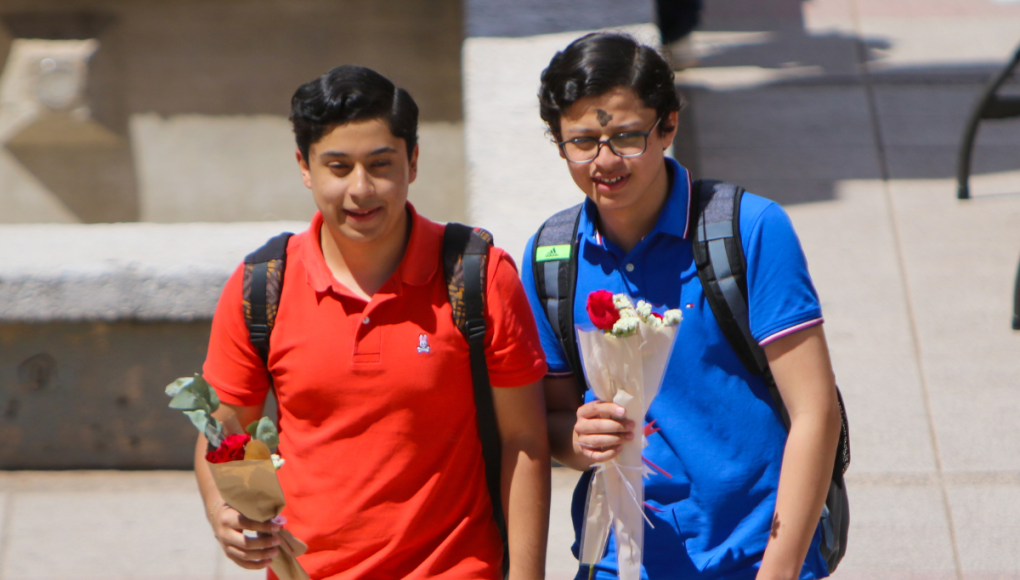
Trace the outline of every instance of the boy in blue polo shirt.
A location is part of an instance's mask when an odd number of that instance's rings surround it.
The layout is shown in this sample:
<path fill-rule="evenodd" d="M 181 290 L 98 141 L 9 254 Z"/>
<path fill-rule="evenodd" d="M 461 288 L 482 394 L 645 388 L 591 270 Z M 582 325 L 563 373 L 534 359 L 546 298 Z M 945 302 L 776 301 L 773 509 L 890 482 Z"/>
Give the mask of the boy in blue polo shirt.
<path fill-rule="evenodd" d="M 646 526 L 643 578 L 811 579 L 829 576 L 819 549 L 819 520 L 830 481 L 840 427 L 840 413 L 818 302 L 797 237 L 785 212 L 775 203 L 747 193 L 742 200 L 739 223 L 746 260 L 751 333 L 763 348 L 790 418 L 789 434 L 778 418 L 764 380 L 746 370 L 722 333 L 704 294 L 692 253 L 691 179 L 687 170 L 664 154 L 675 134 L 680 105 L 670 68 L 654 50 L 624 35 L 599 33 L 580 38 L 554 57 L 542 75 L 539 106 L 575 184 L 587 195 L 578 221 L 577 271 L 573 318 L 584 322 L 587 294 L 602 289 L 683 311 L 684 316 L 660 391 L 645 418 L 661 430 L 649 436 L 645 456 L 670 475 L 654 474 L 645 480 L 646 514 L 655 527 Z M 521 268 L 550 369 L 545 381 L 550 442 L 554 458 L 580 471 L 617 456 L 621 442 L 632 439 L 640 426 L 623 419 L 622 407 L 593 399 L 590 389 L 582 402 L 567 359 L 540 302 L 531 268 Z M 594 577 L 613 578 L 616 571 L 615 543 L 612 538 Z M 574 520 L 579 534 L 586 493 L 575 493 Z M 526 255 L 534 253 L 534 237 L 528 244 Z M 577 576 L 589 577 L 587 566 Z"/>

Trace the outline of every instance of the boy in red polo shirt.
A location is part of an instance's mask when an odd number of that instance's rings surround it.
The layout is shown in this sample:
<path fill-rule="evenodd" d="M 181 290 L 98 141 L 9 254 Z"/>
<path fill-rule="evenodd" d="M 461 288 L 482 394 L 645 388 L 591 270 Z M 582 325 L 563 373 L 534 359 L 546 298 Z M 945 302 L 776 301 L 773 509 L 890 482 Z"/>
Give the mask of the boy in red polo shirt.
<path fill-rule="evenodd" d="M 416 142 L 417 108 L 410 95 L 371 69 L 344 65 L 299 88 L 291 102 L 301 176 L 319 208 L 308 230 L 290 238 L 283 289 L 266 365 L 250 342 L 242 311 L 242 265 L 228 281 L 216 309 L 204 376 L 245 426 L 261 416 L 271 380 L 279 397 L 280 451 L 287 465 L 277 473 L 287 499 L 288 528 L 310 546 L 300 562 L 313 578 L 500 578 L 503 553 L 488 494 L 476 421 L 468 345 L 453 320 L 440 256 L 444 227 L 419 216 L 407 201 L 408 185 L 415 180 L 418 149 Z M 549 459 L 541 384 L 546 368 L 534 322 L 513 261 L 501 249 L 491 249 L 486 272 L 486 353 L 502 451 L 502 489 L 508 529 L 511 579 L 543 577 L 549 493 Z M 204 459 L 207 442 L 200 436 L 194 466 L 212 527 L 228 558 L 246 569 L 264 569 L 279 548 L 275 524 L 252 522 L 222 502 Z M 243 529 L 261 532 L 256 539 L 243 535 Z"/>

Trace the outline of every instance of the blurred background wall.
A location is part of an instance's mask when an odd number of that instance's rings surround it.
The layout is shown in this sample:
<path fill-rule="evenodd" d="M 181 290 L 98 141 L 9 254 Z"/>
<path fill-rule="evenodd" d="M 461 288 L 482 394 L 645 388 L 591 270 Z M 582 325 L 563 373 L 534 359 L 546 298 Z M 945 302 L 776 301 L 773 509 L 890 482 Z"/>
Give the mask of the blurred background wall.
<path fill-rule="evenodd" d="M 236 221 L 307 218 L 314 208 L 296 173 L 289 123 L 289 99 L 296 87 L 341 63 L 360 63 L 396 80 L 413 94 L 421 109 L 422 170 L 412 198 L 426 214 L 441 219 L 463 219 L 463 143 L 460 68 L 462 13 L 460 0 L 378 2 L 305 0 L 253 1 L 229 0 L 4 0 L 0 10 L 0 143 L 0 223 L 60 222 L 64 223 Z"/>
<path fill-rule="evenodd" d="M 301 231 L 316 208 L 300 180 L 288 116 L 291 96 L 298 86 L 341 64 L 361 64 L 377 70 L 410 91 L 420 107 L 420 170 L 410 197 L 421 213 L 438 220 L 465 220 L 461 55 L 463 16 L 461 0 L 367 2 L 352 0 L 2 0 L 0 10 L 0 245 L 6 257 L 0 260 L 0 441 L 0 468 L 183 468 L 189 465 L 194 428 L 165 408 L 164 384 L 202 369 L 210 318 L 225 277 L 244 256 L 280 230 Z"/>

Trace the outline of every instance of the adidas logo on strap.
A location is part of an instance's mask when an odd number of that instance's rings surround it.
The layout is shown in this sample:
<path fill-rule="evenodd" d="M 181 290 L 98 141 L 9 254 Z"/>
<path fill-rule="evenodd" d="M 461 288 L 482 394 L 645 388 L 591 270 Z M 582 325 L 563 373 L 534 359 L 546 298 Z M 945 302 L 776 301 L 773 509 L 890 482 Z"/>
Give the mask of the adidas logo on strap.
<path fill-rule="evenodd" d="M 568 243 L 563 245 L 539 246 L 536 250 L 536 262 L 542 262 L 558 260 L 566 260 L 570 258 L 571 252 L 571 247 Z"/>

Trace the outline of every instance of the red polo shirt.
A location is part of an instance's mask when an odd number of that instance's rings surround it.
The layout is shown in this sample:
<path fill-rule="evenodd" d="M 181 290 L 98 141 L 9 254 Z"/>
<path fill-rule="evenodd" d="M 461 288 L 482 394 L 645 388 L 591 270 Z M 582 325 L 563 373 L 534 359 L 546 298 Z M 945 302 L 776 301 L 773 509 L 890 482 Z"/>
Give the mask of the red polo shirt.
<path fill-rule="evenodd" d="M 443 226 L 417 215 L 411 207 L 412 228 L 406 252 L 395 273 L 367 303 L 335 280 L 325 263 L 318 240 L 323 217 L 317 213 L 308 230 L 290 238 L 281 305 L 271 339 L 268 367 L 278 392 L 280 408 L 280 452 L 287 462 L 277 473 L 287 499 L 288 528 L 309 545 L 309 553 L 299 559 L 312 578 L 499 578 L 502 551 L 486 488 L 480 443 L 478 439 L 467 343 L 453 322 L 441 260 Z M 493 247 L 487 269 L 486 355 L 492 385 L 517 388 L 543 378 L 546 367 L 531 312 L 511 257 Z M 214 318 L 204 375 L 225 403 L 243 406 L 262 405 L 269 387 L 264 365 L 249 342 L 241 307 L 242 268 L 237 269 L 224 287 Z"/>

